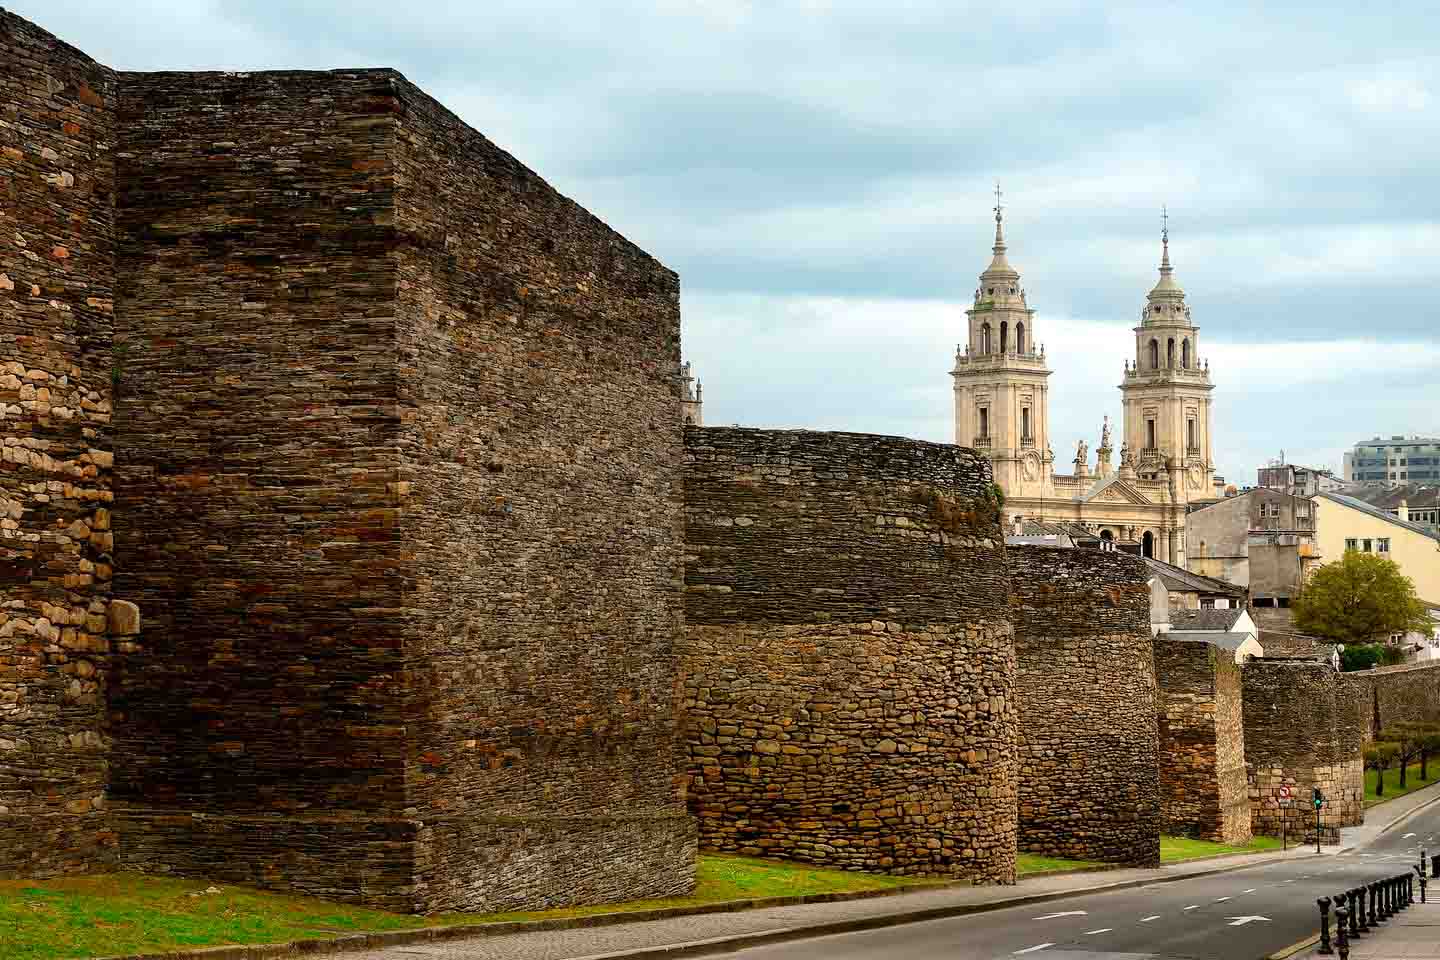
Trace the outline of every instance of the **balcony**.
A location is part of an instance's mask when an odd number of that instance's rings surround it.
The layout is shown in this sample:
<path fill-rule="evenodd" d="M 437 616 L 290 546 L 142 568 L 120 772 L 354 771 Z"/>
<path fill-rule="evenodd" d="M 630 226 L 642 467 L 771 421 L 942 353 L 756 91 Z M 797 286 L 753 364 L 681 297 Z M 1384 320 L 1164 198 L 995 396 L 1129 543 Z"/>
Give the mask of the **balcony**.
<path fill-rule="evenodd" d="M 1193 457 L 1197 458 L 1200 457 L 1202 452 L 1200 446 L 1188 446 L 1186 450 L 1187 457 Z"/>
<path fill-rule="evenodd" d="M 990 449 L 991 445 L 991 438 L 988 436 L 983 436 L 974 438 L 973 446 L 977 449 Z"/>
<path fill-rule="evenodd" d="M 1022 437 L 1020 442 L 1022 448 L 1030 449 L 1035 447 L 1035 439 L 1031 436 L 1025 436 L 1027 437 Z"/>

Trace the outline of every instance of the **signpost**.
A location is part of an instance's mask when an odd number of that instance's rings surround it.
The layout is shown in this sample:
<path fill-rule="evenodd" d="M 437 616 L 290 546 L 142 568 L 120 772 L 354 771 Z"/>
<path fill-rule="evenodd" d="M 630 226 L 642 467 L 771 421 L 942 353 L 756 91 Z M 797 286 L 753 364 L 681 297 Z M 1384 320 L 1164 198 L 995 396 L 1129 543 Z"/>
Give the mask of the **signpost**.
<path fill-rule="evenodd" d="M 1321 811 L 1324 801 L 1323 794 L 1319 786 L 1312 787 L 1312 801 L 1315 812 L 1316 834 L 1316 853 L 1321 854 Z"/>

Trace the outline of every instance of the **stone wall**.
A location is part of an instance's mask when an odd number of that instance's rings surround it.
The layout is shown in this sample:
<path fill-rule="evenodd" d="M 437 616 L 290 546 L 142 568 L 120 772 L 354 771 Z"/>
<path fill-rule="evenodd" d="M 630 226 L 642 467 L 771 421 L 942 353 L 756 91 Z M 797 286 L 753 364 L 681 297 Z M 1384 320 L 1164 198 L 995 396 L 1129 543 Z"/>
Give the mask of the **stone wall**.
<path fill-rule="evenodd" d="M 1155 659 L 1159 697 L 1160 777 L 1162 828 L 1166 834 L 1192 837 L 1232 844 L 1245 844 L 1252 836 L 1245 763 L 1241 671 L 1231 654 L 1205 642 L 1175 639 L 1162 634 L 1155 642 Z"/>
<path fill-rule="evenodd" d="M 394 477 L 399 531 L 406 545 L 406 664 L 416 693 L 410 709 L 409 804 L 425 823 L 418 879 L 427 910 L 531 909 L 685 894 L 692 887 L 696 829 L 684 806 L 676 645 L 680 637 L 682 544 L 678 277 L 408 83 L 396 78 L 392 97 L 376 100 L 376 117 L 393 118 L 398 278 L 399 468 Z"/>
<path fill-rule="evenodd" d="M 1156 674 L 1149 620 L 1148 569 L 1140 559 L 1122 553 L 1018 546 L 1008 550 L 1017 661 L 1016 692 L 1019 702 L 1019 849 L 1054 856 L 1149 865 L 1158 864 L 1160 816 Z"/>
<path fill-rule="evenodd" d="M 1396 723 L 1417 723 L 1440 724 L 1440 661 L 1379 668 L 1345 674 L 1346 679 L 1353 683 L 1359 700 L 1365 741 L 1370 742 L 1381 729 Z"/>
<path fill-rule="evenodd" d="M 690 427 L 685 431 L 686 625 L 683 665 L 690 761 L 690 800 L 704 848 L 795 859 L 850 869 L 1014 882 L 1015 870 L 1014 661 L 1002 538 L 987 462 L 968 449 L 869 435 Z"/>
<path fill-rule="evenodd" d="M 407 591 L 413 583 L 398 522 L 400 410 L 395 342 L 398 274 L 394 256 L 393 115 L 385 105 L 392 75 L 385 72 L 120 74 L 117 441 L 123 453 L 117 479 L 116 529 L 122 546 L 117 584 L 146 614 L 143 650 L 117 659 L 111 708 L 116 718 L 114 793 L 122 860 L 129 869 L 183 873 L 412 909 L 418 824 L 407 808 Z"/>
<path fill-rule="evenodd" d="M 0 877 L 39 876 L 109 869 L 116 847 L 106 811 L 108 735 L 105 723 L 105 684 L 111 644 L 107 623 L 113 569 L 112 514 L 111 346 L 115 273 L 113 251 L 115 78 L 112 72 L 18 17 L 0 9 L 0 413 L 0 569 L 4 585 L 0 622 Z"/>
<path fill-rule="evenodd" d="M 1242 671 L 1246 760 L 1253 833 L 1279 837 L 1283 825 L 1291 837 L 1314 837 L 1315 816 L 1311 801 L 1312 787 L 1319 786 L 1327 801 L 1321 812 L 1320 826 L 1326 842 L 1338 842 L 1338 828 L 1364 822 L 1361 748 L 1364 737 L 1364 705 L 1359 686 L 1346 675 L 1337 674 L 1328 663 L 1302 660 L 1251 659 Z M 1288 809 L 1276 802 L 1281 785 L 1290 786 L 1295 799 Z"/>

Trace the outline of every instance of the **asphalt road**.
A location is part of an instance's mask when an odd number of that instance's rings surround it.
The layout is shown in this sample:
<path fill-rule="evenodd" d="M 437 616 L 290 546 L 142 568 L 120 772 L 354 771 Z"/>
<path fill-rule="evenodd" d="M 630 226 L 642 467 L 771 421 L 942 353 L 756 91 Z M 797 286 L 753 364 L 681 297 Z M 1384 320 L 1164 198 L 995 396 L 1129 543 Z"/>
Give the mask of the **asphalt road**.
<path fill-rule="evenodd" d="M 739 960 L 994 960 L 1019 956 L 1036 960 L 1173 960 L 1260 960 L 1318 932 L 1317 898 L 1403 871 L 1418 860 L 1418 844 L 1440 850 L 1440 805 L 1434 806 L 1350 854 L 1279 862 L 1213 876 L 1053 901 L 1041 907 L 1014 908 L 962 917 L 810 939 L 727 954 Z"/>

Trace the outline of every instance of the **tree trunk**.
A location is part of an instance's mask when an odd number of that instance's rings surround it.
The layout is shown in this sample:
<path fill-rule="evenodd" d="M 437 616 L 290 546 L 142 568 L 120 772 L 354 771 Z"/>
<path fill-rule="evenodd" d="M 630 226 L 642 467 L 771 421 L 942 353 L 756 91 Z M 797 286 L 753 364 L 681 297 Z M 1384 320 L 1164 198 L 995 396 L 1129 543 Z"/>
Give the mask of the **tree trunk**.
<path fill-rule="evenodd" d="M 1400 760 L 1399 781 L 1398 785 L 1400 790 L 1403 791 L 1406 789 L 1407 779 L 1407 774 L 1409 763 L 1407 758 L 1403 757 Z"/>
<path fill-rule="evenodd" d="M 1421 769 L 1420 774 L 1422 782 L 1427 779 L 1428 752 L 1422 750 L 1420 757 Z"/>
<path fill-rule="evenodd" d="M 1383 775 L 1386 769 L 1382 766 L 1376 767 L 1377 777 L 1376 796 L 1378 797 L 1383 796 L 1383 790 L 1384 786 L 1383 781 Z"/>

